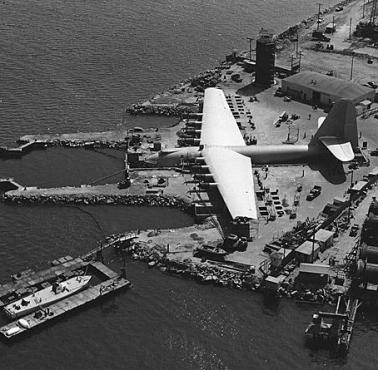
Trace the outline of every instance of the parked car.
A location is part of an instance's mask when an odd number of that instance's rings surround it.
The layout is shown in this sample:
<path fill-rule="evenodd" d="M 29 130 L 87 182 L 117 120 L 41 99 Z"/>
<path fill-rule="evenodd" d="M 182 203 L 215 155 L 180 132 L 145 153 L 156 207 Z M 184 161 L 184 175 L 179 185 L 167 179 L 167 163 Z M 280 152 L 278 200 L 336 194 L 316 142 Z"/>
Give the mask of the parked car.
<path fill-rule="evenodd" d="M 317 197 L 321 194 L 321 190 L 322 190 L 321 186 L 315 185 L 314 186 L 311 190 L 309 194 L 307 195 L 306 200 L 311 201 Z"/>
<path fill-rule="evenodd" d="M 354 224 L 351 228 L 349 235 L 349 236 L 353 237 L 357 236 L 358 230 L 359 230 L 359 226 L 358 224 Z"/>

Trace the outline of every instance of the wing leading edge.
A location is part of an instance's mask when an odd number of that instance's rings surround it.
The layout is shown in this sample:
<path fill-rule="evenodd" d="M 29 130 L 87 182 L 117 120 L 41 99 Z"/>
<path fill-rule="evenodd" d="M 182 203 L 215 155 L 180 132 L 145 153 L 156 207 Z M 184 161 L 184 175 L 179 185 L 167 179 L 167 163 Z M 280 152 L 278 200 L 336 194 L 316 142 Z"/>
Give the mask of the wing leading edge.
<path fill-rule="evenodd" d="M 257 214 L 254 191 L 254 187 L 252 169 L 250 159 L 229 149 L 220 147 L 210 147 L 203 150 L 202 154 L 211 172 L 226 205 L 232 217 L 232 218 L 241 217 L 247 217 L 253 219 L 257 219 Z"/>
<path fill-rule="evenodd" d="M 205 90 L 201 135 L 201 145 L 208 146 L 243 146 L 245 143 L 235 120 L 225 98 L 223 91 L 216 88 L 209 88 Z"/>

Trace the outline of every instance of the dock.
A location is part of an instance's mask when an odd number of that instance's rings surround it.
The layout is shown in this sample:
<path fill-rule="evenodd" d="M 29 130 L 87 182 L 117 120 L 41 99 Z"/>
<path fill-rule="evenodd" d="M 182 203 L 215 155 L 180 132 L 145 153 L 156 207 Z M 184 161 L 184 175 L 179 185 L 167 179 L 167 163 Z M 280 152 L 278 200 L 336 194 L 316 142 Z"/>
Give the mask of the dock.
<path fill-rule="evenodd" d="M 14 338 L 20 334 L 28 332 L 37 327 L 52 320 L 77 309 L 117 291 L 123 288 L 131 287 L 131 283 L 126 278 L 123 270 L 120 274 L 114 271 L 103 263 L 93 258 L 98 258 L 102 253 L 103 247 L 95 250 L 92 254 L 81 257 L 75 258 L 68 256 L 60 258 L 51 262 L 52 267 L 39 271 L 35 271 L 32 269 L 28 269 L 16 274 L 12 275 L 12 281 L 4 284 L 0 285 L 0 308 L 21 298 L 26 297 L 36 291 L 50 286 L 55 282 L 63 281 L 75 276 L 79 276 L 83 274 L 87 274 L 97 277 L 97 284 L 87 288 L 66 298 L 47 306 L 40 307 L 38 310 L 9 323 L 0 328 L 0 333 L 7 339 Z"/>
<path fill-rule="evenodd" d="M 54 266 L 47 269 L 36 272 L 30 269 L 24 271 L 18 274 L 12 275 L 12 281 L 4 284 L 0 285 L 0 308 L 7 304 L 6 301 L 11 301 L 13 296 L 15 298 L 31 291 L 30 288 L 36 285 L 58 277 L 67 277 L 73 273 L 73 271 L 87 266 L 88 263 L 80 258 L 68 260 L 58 265 Z"/>
<path fill-rule="evenodd" d="M 22 188 L 23 187 L 12 178 L 0 178 L 0 191 L 6 192 L 12 190 L 17 190 Z"/>
<path fill-rule="evenodd" d="M 335 312 L 318 312 L 313 315 L 313 321 L 306 330 L 306 335 L 315 343 L 326 344 L 339 355 L 346 355 L 349 351 L 352 337 L 353 327 L 355 322 L 357 311 L 361 304 L 358 299 L 340 295 L 338 298 L 337 304 Z"/>
<path fill-rule="evenodd" d="M 92 287 L 60 301 L 45 308 L 23 317 L 24 326 L 20 324 L 20 320 L 14 321 L 0 328 L 0 333 L 7 338 L 11 338 L 27 331 L 29 331 L 43 324 L 59 317 L 66 313 L 70 312 L 109 294 L 131 285 L 131 283 L 123 277 L 116 275 L 116 276 L 102 283 Z"/>
<path fill-rule="evenodd" d="M 27 142 L 21 143 L 23 144 L 18 147 L 12 148 L 4 147 L 0 147 L 0 158 L 19 158 L 35 149 L 46 149 L 47 145 L 45 141 L 43 140 L 39 140 L 35 139 L 35 140 Z"/>

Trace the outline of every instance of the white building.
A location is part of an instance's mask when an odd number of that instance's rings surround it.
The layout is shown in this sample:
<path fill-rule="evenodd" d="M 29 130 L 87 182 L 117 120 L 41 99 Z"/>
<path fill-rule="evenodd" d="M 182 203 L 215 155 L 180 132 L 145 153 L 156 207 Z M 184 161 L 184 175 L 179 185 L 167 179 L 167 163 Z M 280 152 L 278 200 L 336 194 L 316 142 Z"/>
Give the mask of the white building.
<path fill-rule="evenodd" d="M 374 101 L 375 94 L 375 90 L 355 83 L 312 71 L 304 71 L 288 77 L 282 80 L 282 91 L 286 94 L 297 100 L 305 102 L 310 104 L 322 106 L 328 106 L 342 98 L 346 98 L 350 99 L 356 104 L 366 100 Z"/>

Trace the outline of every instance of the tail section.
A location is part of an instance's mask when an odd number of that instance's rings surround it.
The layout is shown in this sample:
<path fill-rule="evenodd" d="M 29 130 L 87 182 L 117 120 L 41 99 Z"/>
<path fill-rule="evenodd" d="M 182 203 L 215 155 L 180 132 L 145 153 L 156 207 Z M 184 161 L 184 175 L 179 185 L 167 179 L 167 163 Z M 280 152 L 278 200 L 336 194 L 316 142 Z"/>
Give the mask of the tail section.
<path fill-rule="evenodd" d="M 337 101 L 322 124 L 321 124 L 312 141 L 313 144 L 320 143 L 326 147 L 336 158 L 343 162 L 352 161 L 354 157 L 353 148 L 358 147 L 358 135 L 356 119 L 356 112 L 354 104 L 351 100 L 346 99 L 342 99 Z"/>

